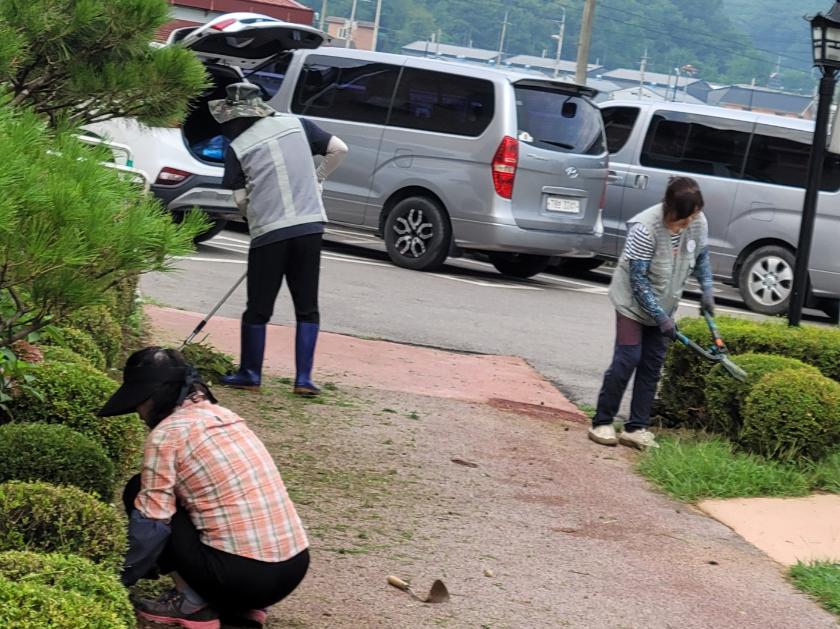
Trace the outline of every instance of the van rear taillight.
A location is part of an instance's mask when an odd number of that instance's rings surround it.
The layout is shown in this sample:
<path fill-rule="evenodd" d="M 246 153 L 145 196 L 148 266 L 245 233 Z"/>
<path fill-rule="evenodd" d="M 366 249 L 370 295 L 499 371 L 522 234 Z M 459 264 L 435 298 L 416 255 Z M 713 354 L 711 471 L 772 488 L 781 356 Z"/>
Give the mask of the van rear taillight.
<path fill-rule="evenodd" d="M 169 167 L 164 167 L 159 173 L 155 182 L 156 185 L 168 185 L 170 186 L 180 184 L 192 175 L 192 173 Z"/>
<path fill-rule="evenodd" d="M 505 135 L 494 156 L 492 163 L 492 173 L 495 190 L 498 195 L 506 199 L 511 199 L 512 196 L 519 156 L 519 143 L 515 138 Z"/>

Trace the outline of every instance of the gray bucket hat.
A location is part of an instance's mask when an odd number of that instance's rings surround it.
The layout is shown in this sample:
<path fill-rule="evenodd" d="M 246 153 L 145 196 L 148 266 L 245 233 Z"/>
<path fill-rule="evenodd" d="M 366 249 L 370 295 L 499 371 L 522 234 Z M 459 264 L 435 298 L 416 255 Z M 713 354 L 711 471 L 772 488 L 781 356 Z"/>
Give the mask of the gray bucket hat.
<path fill-rule="evenodd" d="M 226 99 L 213 100 L 208 103 L 209 110 L 218 123 L 225 123 L 237 118 L 250 117 L 257 117 L 261 118 L 274 115 L 276 111 L 269 105 L 262 100 L 261 91 L 257 86 L 250 83 L 240 82 L 226 86 Z"/>

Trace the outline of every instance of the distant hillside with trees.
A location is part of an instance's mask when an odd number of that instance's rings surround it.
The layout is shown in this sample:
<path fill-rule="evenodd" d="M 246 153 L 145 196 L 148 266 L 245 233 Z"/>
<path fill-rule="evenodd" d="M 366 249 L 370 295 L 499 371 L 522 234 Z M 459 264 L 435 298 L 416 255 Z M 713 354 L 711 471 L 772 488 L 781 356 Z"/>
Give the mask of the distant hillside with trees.
<path fill-rule="evenodd" d="M 813 90 L 814 80 L 810 72 L 809 31 L 801 15 L 831 8 L 830 0 L 652 0 L 598 0 L 590 61 L 610 67 L 637 68 L 647 50 L 648 70 L 667 74 L 675 67 L 693 65 L 704 79 L 718 82 L 767 84 L 808 91 Z M 566 8 L 566 26 L 562 56 L 569 61 L 575 59 L 584 0 L 512 0 L 383 0 L 380 50 L 395 52 L 411 41 L 428 39 L 439 32 L 442 43 L 498 49 L 502 24 L 507 11 L 509 24 L 504 48 L 506 53 L 554 57 L 559 20 Z M 349 17 L 351 0 L 328 0 L 327 15 Z M 361 20 L 373 20 L 375 0 L 358 0 L 357 17 Z M 322 0 L 302 0 L 317 12 L 321 10 Z"/>

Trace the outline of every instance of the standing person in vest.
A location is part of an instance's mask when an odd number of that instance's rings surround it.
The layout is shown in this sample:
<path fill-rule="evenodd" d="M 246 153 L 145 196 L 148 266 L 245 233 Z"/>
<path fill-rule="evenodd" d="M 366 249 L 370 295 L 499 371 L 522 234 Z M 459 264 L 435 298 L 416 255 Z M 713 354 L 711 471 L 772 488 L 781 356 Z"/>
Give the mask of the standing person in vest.
<path fill-rule="evenodd" d="M 222 378 L 222 384 L 240 388 L 258 388 L 260 384 L 267 325 L 273 313 L 275 300 L 285 277 L 288 282 L 296 313 L 296 371 L 294 394 L 312 397 L 320 392 L 311 377 L 315 350 L 320 324 L 318 292 L 322 235 L 327 218 L 321 197 L 323 182 L 340 164 L 348 150 L 344 143 L 309 121 L 278 113 L 262 100 L 259 87 L 248 83 L 237 83 L 227 87 L 227 99 L 209 102 L 210 112 L 223 127 L 223 134 L 231 143 L 226 153 L 223 186 L 234 191 L 234 200 L 247 219 L 251 240 L 248 261 L 247 306 L 242 318 L 240 366 L 236 373 Z M 317 169 L 310 156 L 323 155 L 324 159 Z"/>
<path fill-rule="evenodd" d="M 613 276 L 609 291 L 610 298 L 617 311 L 616 336 L 613 360 L 604 377 L 589 438 L 602 445 L 614 446 L 620 443 L 641 449 L 659 446 L 649 429 L 650 414 L 669 340 L 675 339 L 677 330 L 673 317 L 688 279 L 693 274 L 702 286 L 701 308 L 712 314 L 714 310 L 713 281 L 708 249 L 708 223 L 702 211 L 704 203 L 697 181 L 687 177 L 673 177 L 669 182 L 663 202 L 643 211 L 628 222 L 629 229 L 625 248 Z M 635 371 L 630 417 L 620 437 L 616 435 L 613 423 L 629 380 Z"/>

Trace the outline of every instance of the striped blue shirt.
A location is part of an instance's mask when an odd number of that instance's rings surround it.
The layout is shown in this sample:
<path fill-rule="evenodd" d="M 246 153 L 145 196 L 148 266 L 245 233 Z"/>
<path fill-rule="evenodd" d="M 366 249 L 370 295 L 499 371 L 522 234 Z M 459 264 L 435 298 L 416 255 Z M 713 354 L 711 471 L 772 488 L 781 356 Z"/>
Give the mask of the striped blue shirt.
<path fill-rule="evenodd" d="M 634 260 L 649 261 L 653 259 L 655 247 L 655 242 L 653 236 L 647 228 L 642 223 L 635 223 L 629 230 L 625 247 L 627 260 Z M 675 255 L 679 246 L 681 236 L 681 232 L 676 234 L 671 234 L 671 240 L 672 248 Z"/>

